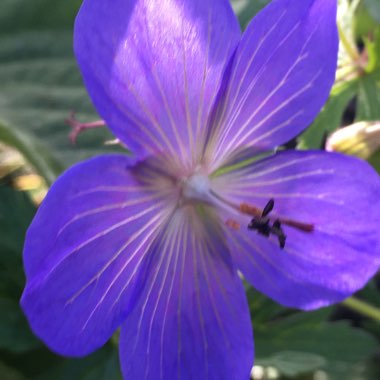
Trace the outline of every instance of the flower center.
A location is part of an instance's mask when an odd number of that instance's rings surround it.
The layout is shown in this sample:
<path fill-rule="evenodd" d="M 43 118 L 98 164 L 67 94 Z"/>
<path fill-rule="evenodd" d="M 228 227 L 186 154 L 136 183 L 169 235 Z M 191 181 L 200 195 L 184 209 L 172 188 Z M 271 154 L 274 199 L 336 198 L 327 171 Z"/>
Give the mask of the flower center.
<path fill-rule="evenodd" d="M 239 230 L 242 224 L 246 225 L 248 229 L 255 231 L 259 234 L 269 238 L 274 238 L 278 240 L 280 248 L 284 248 L 287 236 L 283 227 L 286 226 L 307 233 L 311 233 L 314 229 L 314 225 L 287 218 L 272 211 L 275 205 L 274 199 L 270 199 L 263 209 L 246 203 L 235 204 L 223 198 L 215 192 L 213 190 L 208 176 L 197 172 L 194 174 L 181 180 L 181 198 L 183 203 L 194 202 L 204 202 L 214 206 L 222 210 L 231 216 L 226 222 L 227 226 L 234 230 Z"/>
<path fill-rule="evenodd" d="M 197 173 L 183 180 L 182 187 L 182 197 L 187 200 L 196 200 L 206 202 L 211 202 L 210 187 L 210 182 L 208 176 L 201 174 Z"/>

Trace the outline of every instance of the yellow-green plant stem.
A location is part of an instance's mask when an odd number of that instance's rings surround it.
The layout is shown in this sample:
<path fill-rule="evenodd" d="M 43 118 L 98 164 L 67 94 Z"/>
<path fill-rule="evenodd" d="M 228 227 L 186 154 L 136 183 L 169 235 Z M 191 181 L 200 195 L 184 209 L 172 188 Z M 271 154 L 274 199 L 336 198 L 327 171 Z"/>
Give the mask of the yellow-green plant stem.
<path fill-rule="evenodd" d="M 245 167 L 258 160 L 263 159 L 275 153 L 273 149 L 272 151 L 268 151 L 263 153 L 260 153 L 250 158 L 241 161 L 235 164 L 227 166 L 223 166 L 222 168 L 218 169 L 211 174 L 211 177 L 214 178 Z"/>
<path fill-rule="evenodd" d="M 370 318 L 376 321 L 380 322 L 380 309 L 377 308 L 365 302 L 354 297 L 351 297 L 342 302 L 342 305 L 362 315 Z"/>
<path fill-rule="evenodd" d="M 352 44 L 349 40 L 345 34 L 343 29 L 339 23 L 338 24 L 338 29 L 340 40 L 346 51 L 352 60 L 353 62 L 357 62 L 359 60 L 360 56 L 360 55 L 355 45 Z"/>

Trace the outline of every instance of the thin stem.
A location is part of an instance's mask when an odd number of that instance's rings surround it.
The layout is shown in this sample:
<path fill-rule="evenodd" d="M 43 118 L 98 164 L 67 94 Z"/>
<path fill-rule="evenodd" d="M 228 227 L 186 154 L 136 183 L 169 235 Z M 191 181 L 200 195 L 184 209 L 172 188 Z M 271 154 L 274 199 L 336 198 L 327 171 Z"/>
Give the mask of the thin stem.
<path fill-rule="evenodd" d="M 104 120 L 99 120 L 91 122 L 83 123 L 79 122 L 75 117 L 75 113 L 71 112 L 70 116 L 66 119 L 65 118 L 65 122 L 72 128 L 72 130 L 69 135 L 69 138 L 73 145 L 74 144 L 75 144 L 78 136 L 81 132 L 87 129 L 97 128 L 106 126 L 106 124 Z"/>
<path fill-rule="evenodd" d="M 340 24 L 338 22 L 338 30 L 340 39 L 346 51 L 351 58 L 353 62 L 357 62 L 360 58 L 360 55 L 355 45 L 352 44 L 349 40 L 344 32 L 344 31 Z"/>
<path fill-rule="evenodd" d="M 370 318 L 379 322 L 380 322 L 380 309 L 354 297 L 350 297 L 343 301 L 342 304 L 346 307 L 362 315 Z"/>

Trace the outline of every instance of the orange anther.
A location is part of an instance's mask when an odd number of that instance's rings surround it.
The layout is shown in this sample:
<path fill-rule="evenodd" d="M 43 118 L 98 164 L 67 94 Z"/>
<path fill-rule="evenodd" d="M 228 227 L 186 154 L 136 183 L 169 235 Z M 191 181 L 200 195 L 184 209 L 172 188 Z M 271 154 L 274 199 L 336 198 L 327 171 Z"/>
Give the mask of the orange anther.
<path fill-rule="evenodd" d="M 246 204 L 247 203 L 242 203 L 239 207 L 240 211 L 245 214 L 255 217 L 260 217 L 262 213 L 262 210 L 256 207 Z"/>
<path fill-rule="evenodd" d="M 240 228 L 240 224 L 236 221 L 232 219 L 228 219 L 226 222 L 226 225 L 232 229 L 235 230 L 239 230 Z"/>

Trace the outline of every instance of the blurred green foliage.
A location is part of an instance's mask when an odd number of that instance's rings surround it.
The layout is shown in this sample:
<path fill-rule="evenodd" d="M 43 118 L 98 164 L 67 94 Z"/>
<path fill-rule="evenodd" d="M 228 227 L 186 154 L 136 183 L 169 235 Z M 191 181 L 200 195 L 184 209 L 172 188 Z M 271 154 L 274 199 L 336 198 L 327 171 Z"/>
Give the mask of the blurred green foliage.
<path fill-rule="evenodd" d="M 67 1 L 37 0 L 30 1 L 20 0 L 2 0 L 0 9 L 0 140 L 19 149 L 49 184 L 67 167 L 88 157 L 105 151 L 104 141 L 113 138 L 105 128 L 89 132 L 84 140 L 79 136 L 80 149 L 72 145 L 67 137 L 69 130 L 64 121 L 69 115 L 70 111 L 76 111 L 78 118 L 86 121 L 97 118 L 83 86 L 72 51 L 72 32 L 74 19 L 81 2 L 76 0 Z"/>
<path fill-rule="evenodd" d="M 20 152 L 33 172 L 44 178 L 48 186 L 67 167 L 87 157 L 116 149 L 104 145 L 104 141 L 113 138 L 106 129 L 92 130 L 79 137 L 77 146 L 73 146 L 68 139 L 69 128 L 64 121 L 71 111 L 76 111 L 78 119 L 85 121 L 95 120 L 97 116 L 83 87 L 72 51 L 72 34 L 73 22 L 81 0 L 0 0 L 0 141 Z M 302 313 L 283 308 L 247 286 L 255 334 L 256 364 L 277 369 L 277 375 L 285 379 L 313 379 L 315 371 L 323 371 L 326 380 L 378 380 L 380 376 L 380 365 L 375 359 L 379 354 L 380 323 L 369 320 L 340 306 L 331 307 L 316 312 Z M 11 186 L 13 172 L 0 187 L 0 380 L 67 380 L 120 380 L 117 345 L 113 340 L 102 349 L 84 359 L 65 359 L 50 352 L 31 332 L 18 304 L 24 283 L 21 257 L 24 234 L 36 210 L 29 193 L 19 192 Z M 323 148 L 326 135 L 346 124 L 361 120 L 380 120 L 380 0 L 347 1 L 340 0 L 341 11 L 338 21 L 347 43 L 341 47 L 337 80 L 326 106 L 310 128 L 296 141 L 299 148 Z M 269 0 L 231 0 L 243 28 Z M 380 308 L 380 292 L 374 280 L 359 295 L 366 301 Z M 380 154 L 376 153 L 369 161 L 380 171 Z"/>
<path fill-rule="evenodd" d="M 298 148 L 303 149 L 314 149 L 323 148 L 326 137 L 342 126 L 351 124 L 360 121 L 380 121 L 380 25 L 376 20 L 377 14 L 380 10 L 380 1 L 376 0 L 361 1 L 339 0 L 340 10 L 338 14 L 338 24 L 340 28 L 341 42 L 336 82 L 329 99 L 323 110 L 314 122 L 298 139 Z M 380 164 L 377 159 L 370 162 L 379 170 Z"/>

